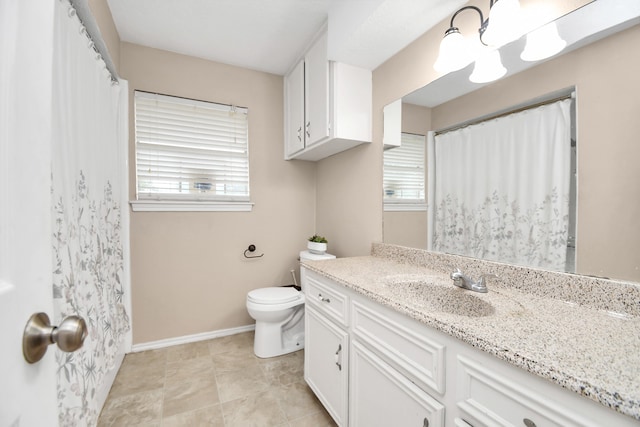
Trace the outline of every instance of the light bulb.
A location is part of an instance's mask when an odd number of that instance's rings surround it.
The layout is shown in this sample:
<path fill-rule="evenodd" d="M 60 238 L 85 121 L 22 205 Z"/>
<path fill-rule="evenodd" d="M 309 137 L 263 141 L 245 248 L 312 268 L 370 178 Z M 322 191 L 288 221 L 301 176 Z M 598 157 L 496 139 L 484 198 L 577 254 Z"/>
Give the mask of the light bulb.
<path fill-rule="evenodd" d="M 498 79 L 505 75 L 507 70 L 502 64 L 500 54 L 497 50 L 488 50 L 476 59 L 474 69 L 469 78 L 470 81 L 476 83 L 487 83 Z"/>
<path fill-rule="evenodd" d="M 526 46 L 521 55 L 521 59 L 528 61 L 535 61 L 544 59 L 552 56 L 563 50 L 566 45 L 566 41 L 560 38 L 558 32 L 556 22 L 551 22 L 527 34 Z"/>
<path fill-rule="evenodd" d="M 522 20 L 519 0 L 497 0 L 491 8 L 489 13 L 488 26 L 482 36 L 482 41 L 487 45 L 493 47 L 500 47 L 520 37 L 521 35 Z"/>
<path fill-rule="evenodd" d="M 459 70 L 463 68 L 470 63 L 473 59 L 470 54 L 468 43 L 464 37 L 462 36 L 457 28 L 453 27 L 446 31 L 446 33 L 440 44 L 439 56 L 434 64 L 434 69 L 441 73 L 446 73 Z"/>

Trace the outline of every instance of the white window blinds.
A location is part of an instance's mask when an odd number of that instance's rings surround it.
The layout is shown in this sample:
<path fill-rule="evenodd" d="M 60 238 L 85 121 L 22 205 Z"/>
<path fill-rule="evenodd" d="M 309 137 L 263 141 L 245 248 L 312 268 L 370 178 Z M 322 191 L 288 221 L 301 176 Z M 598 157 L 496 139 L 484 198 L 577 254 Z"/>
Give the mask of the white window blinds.
<path fill-rule="evenodd" d="M 425 137 L 421 135 L 402 133 L 401 138 L 401 146 L 384 151 L 384 193 L 385 203 L 425 203 Z"/>
<path fill-rule="evenodd" d="M 138 199 L 173 200 L 196 200 L 249 201 L 248 110 L 245 108 L 135 91 L 135 121 L 137 188 Z"/>

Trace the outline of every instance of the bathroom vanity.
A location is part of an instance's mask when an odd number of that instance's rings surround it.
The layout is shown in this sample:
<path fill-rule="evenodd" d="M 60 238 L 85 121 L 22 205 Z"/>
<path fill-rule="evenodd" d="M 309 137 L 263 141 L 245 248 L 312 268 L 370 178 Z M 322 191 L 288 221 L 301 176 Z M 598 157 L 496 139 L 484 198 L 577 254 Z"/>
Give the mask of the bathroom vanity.
<path fill-rule="evenodd" d="M 572 426 L 640 426 L 640 315 L 640 289 L 634 284 L 548 272 L 376 243 L 371 256 L 302 263 L 302 285 L 306 295 L 305 342 L 305 379 L 339 426 Z M 474 277 L 493 272 L 501 278 L 489 281 L 489 293 L 482 294 L 455 287 L 449 275 L 452 264 Z"/>

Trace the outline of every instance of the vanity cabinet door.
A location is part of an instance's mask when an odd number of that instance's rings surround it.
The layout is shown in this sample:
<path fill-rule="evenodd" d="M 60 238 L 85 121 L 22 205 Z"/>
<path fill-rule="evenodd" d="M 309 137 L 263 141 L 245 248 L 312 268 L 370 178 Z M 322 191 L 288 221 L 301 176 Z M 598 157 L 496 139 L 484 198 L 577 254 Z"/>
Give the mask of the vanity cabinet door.
<path fill-rule="evenodd" d="M 304 377 L 306 381 L 323 405 L 339 426 L 347 426 L 348 390 L 348 379 L 349 341 L 347 332 L 309 305 L 305 309 L 305 354 Z"/>
<path fill-rule="evenodd" d="M 355 427 L 397 426 L 410 427 L 437 427 L 444 426 L 444 406 L 378 357 L 357 341 L 353 339 L 351 348 L 350 363 L 350 426 Z"/>

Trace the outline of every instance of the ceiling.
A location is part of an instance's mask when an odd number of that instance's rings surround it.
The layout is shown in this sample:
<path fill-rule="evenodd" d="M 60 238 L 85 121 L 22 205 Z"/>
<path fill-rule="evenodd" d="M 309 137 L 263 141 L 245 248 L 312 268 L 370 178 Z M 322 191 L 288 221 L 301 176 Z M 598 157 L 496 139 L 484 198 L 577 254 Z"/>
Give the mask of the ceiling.
<path fill-rule="evenodd" d="M 285 74 L 301 54 L 312 38 L 328 20 L 329 31 L 329 59 L 373 70 L 466 2 L 466 0 L 179 0 L 107 0 L 121 40 L 133 43 L 224 63 L 281 75 Z"/>

